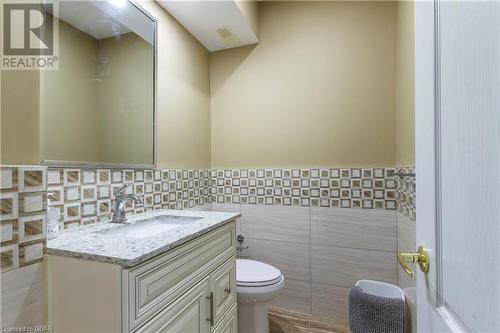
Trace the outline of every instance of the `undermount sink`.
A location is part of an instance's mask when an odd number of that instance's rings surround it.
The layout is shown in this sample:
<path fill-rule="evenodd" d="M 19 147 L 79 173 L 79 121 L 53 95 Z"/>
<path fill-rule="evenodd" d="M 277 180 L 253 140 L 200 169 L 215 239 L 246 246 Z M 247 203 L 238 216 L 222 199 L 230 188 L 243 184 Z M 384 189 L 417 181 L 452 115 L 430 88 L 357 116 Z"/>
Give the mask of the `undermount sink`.
<path fill-rule="evenodd" d="M 129 224 L 124 224 L 118 227 L 113 227 L 101 230 L 95 232 L 107 236 L 118 236 L 134 239 L 141 239 L 148 238 L 177 229 L 183 226 L 185 226 L 197 220 L 202 219 L 202 217 L 181 216 L 167 215 L 163 215 L 143 220 L 136 220 Z"/>

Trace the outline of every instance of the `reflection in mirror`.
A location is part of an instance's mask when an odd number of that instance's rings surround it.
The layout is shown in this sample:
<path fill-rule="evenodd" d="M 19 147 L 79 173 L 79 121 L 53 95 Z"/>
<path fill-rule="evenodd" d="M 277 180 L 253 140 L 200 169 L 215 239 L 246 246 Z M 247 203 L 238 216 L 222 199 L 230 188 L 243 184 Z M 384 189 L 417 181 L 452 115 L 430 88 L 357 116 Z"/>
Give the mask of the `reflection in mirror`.
<path fill-rule="evenodd" d="M 40 117 L 41 154 L 44 161 L 60 161 L 146 165 L 154 165 L 154 89 L 155 21 L 130 2 L 126 0 L 99 1 L 59 1 L 59 70 L 45 72 L 42 84 L 41 96 L 44 100 Z"/>

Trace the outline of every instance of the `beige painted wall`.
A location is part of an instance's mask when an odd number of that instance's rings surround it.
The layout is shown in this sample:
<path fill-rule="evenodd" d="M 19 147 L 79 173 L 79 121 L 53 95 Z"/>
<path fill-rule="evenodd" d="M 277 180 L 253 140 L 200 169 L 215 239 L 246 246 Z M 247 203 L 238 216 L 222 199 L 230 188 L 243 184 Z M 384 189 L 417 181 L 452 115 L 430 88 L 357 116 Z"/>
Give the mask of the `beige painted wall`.
<path fill-rule="evenodd" d="M 300 2 L 262 3 L 260 11 L 260 44 L 216 53 L 211 56 L 212 65 L 210 70 L 210 54 L 155 2 L 144 2 L 144 7 L 159 19 L 158 123 L 157 136 L 159 167 L 210 167 L 210 107 L 212 111 L 212 154 L 214 167 L 263 166 L 373 165 L 412 164 L 413 131 L 410 101 L 413 97 L 408 88 L 403 89 L 400 83 L 409 82 L 406 63 L 409 49 L 400 45 L 411 45 L 404 32 L 396 33 L 396 27 L 411 27 L 408 20 L 403 18 L 405 3 L 317 2 L 304 4 Z M 2 163 L 38 163 L 38 85 L 36 72 L 3 72 L 2 77 Z M 210 84 L 212 101 L 210 106 Z"/>
<path fill-rule="evenodd" d="M 9 71 L 0 72 L 1 80 L 1 114 L 0 118 L 1 126 L 1 147 L 0 164 L 38 164 L 39 160 L 39 79 L 39 71 Z"/>
<path fill-rule="evenodd" d="M 96 70 L 98 43 L 96 39 L 64 22 L 59 20 L 59 70 L 42 72 L 42 87 L 40 117 L 40 160 L 94 161 L 101 161 L 100 147 L 99 114 L 97 101 Z"/>
<path fill-rule="evenodd" d="M 158 40 L 157 139 L 157 166 L 165 168 L 210 168 L 210 115 L 209 64 L 210 58 L 207 50 L 164 10 L 154 1 L 142 1 L 143 7 L 158 19 Z M 2 73 L 1 150 L 1 164 L 36 164 L 40 161 L 39 146 L 39 88 L 38 72 L 20 71 Z"/>
<path fill-rule="evenodd" d="M 396 4 L 392 2 L 262 2 L 259 6 L 259 32 L 260 44 L 212 53 L 211 60 L 212 165 L 216 168 L 292 166 L 373 166 L 394 165 L 396 158 L 395 72 Z"/>
<path fill-rule="evenodd" d="M 42 72 L 40 120 L 40 159 L 45 160 L 55 160 L 149 164 L 153 164 L 153 116 L 152 112 L 153 84 L 152 63 L 154 50 L 152 46 L 134 33 L 128 33 L 116 38 L 109 38 L 98 40 L 60 20 L 59 29 L 59 70 Z"/>
<path fill-rule="evenodd" d="M 398 1 L 397 10 L 397 52 L 396 91 L 397 97 L 396 101 L 397 119 L 397 165 L 404 166 L 415 165 L 415 122 L 414 99 L 414 32 L 413 1 Z"/>
<path fill-rule="evenodd" d="M 157 166 L 164 168 L 210 168 L 210 94 L 209 53 L 194 37 L 181 26 L 164 10 L 155 2 L 146 2 L 142 4 L 150 13 L 158 19 L 158 46 L 157 133 Z"/>
<path fill-rule="evenodd" d="M 259 36 L 258 31 L 259 20 L 258 13 L 259 1 L 249 0 L 236 0 L 235 2 L 248 24 L 254 33 L 257 37 Z"/>
<path fill-rule="evenodd" d="M 119 163 L 148 164 L 153 164 L 153 95 L 153 61 L 154 47 L 134 33 L 128 33 L 120 36 L 120 38 L 108 38 L 99 40 L 97 53 L 100 60 L 97 69 L 96 91 L 97 109 L 101 152 L 100 161 Z"/>
<path fill-rule="evenodd" d="M 396 84 L 397 100 L 396 98 L 397 118 L 397 166 L 410 166 L 415 165 L 415 130 L 414 87 L 414 10 L 413 2 L 407 1 L 398 1 L 397 10 L 398 15 L 397 28 L 397 63 Z M 398 251 L 413 251 L 416 247 L 416 223 L 399 212 L 397 213 L 398 247 Z M 414 287 L 417 281 L 408 275 L 398 266 L 398 284 L 401 288 Z"/>

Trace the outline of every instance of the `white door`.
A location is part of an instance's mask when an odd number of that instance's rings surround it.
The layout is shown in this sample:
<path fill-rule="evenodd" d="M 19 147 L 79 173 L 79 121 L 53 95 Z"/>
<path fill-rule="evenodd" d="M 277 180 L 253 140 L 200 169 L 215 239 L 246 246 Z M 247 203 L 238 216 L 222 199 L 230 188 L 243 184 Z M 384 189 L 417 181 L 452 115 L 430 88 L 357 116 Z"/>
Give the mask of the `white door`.
<path fill-rule="evenodd" d="M 417 272 L 418 332 L 500 332 L 500 116 L 500 1 L 417 1 L 415 7 L 416 140 L 417 190 L 417 244 L 427 247 L 430 260 L 429 273 Z"/>

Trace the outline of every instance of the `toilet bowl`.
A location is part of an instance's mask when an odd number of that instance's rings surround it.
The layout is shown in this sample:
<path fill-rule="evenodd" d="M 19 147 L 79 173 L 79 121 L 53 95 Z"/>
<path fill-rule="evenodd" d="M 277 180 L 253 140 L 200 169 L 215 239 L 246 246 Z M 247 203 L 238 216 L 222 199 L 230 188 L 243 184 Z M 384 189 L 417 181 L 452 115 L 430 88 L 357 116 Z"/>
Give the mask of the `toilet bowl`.
<path fill-rule="evenodd" d="M 258 261 L 242 259 L 237 259 L 236 270 L 237 295 L 238 299 L 238 333 L 268 333 L 269 329 L 267 308 L 270 302 L 279 292 L 284 286 L 284 278 L 280 270 L 270 265 Z"/>

